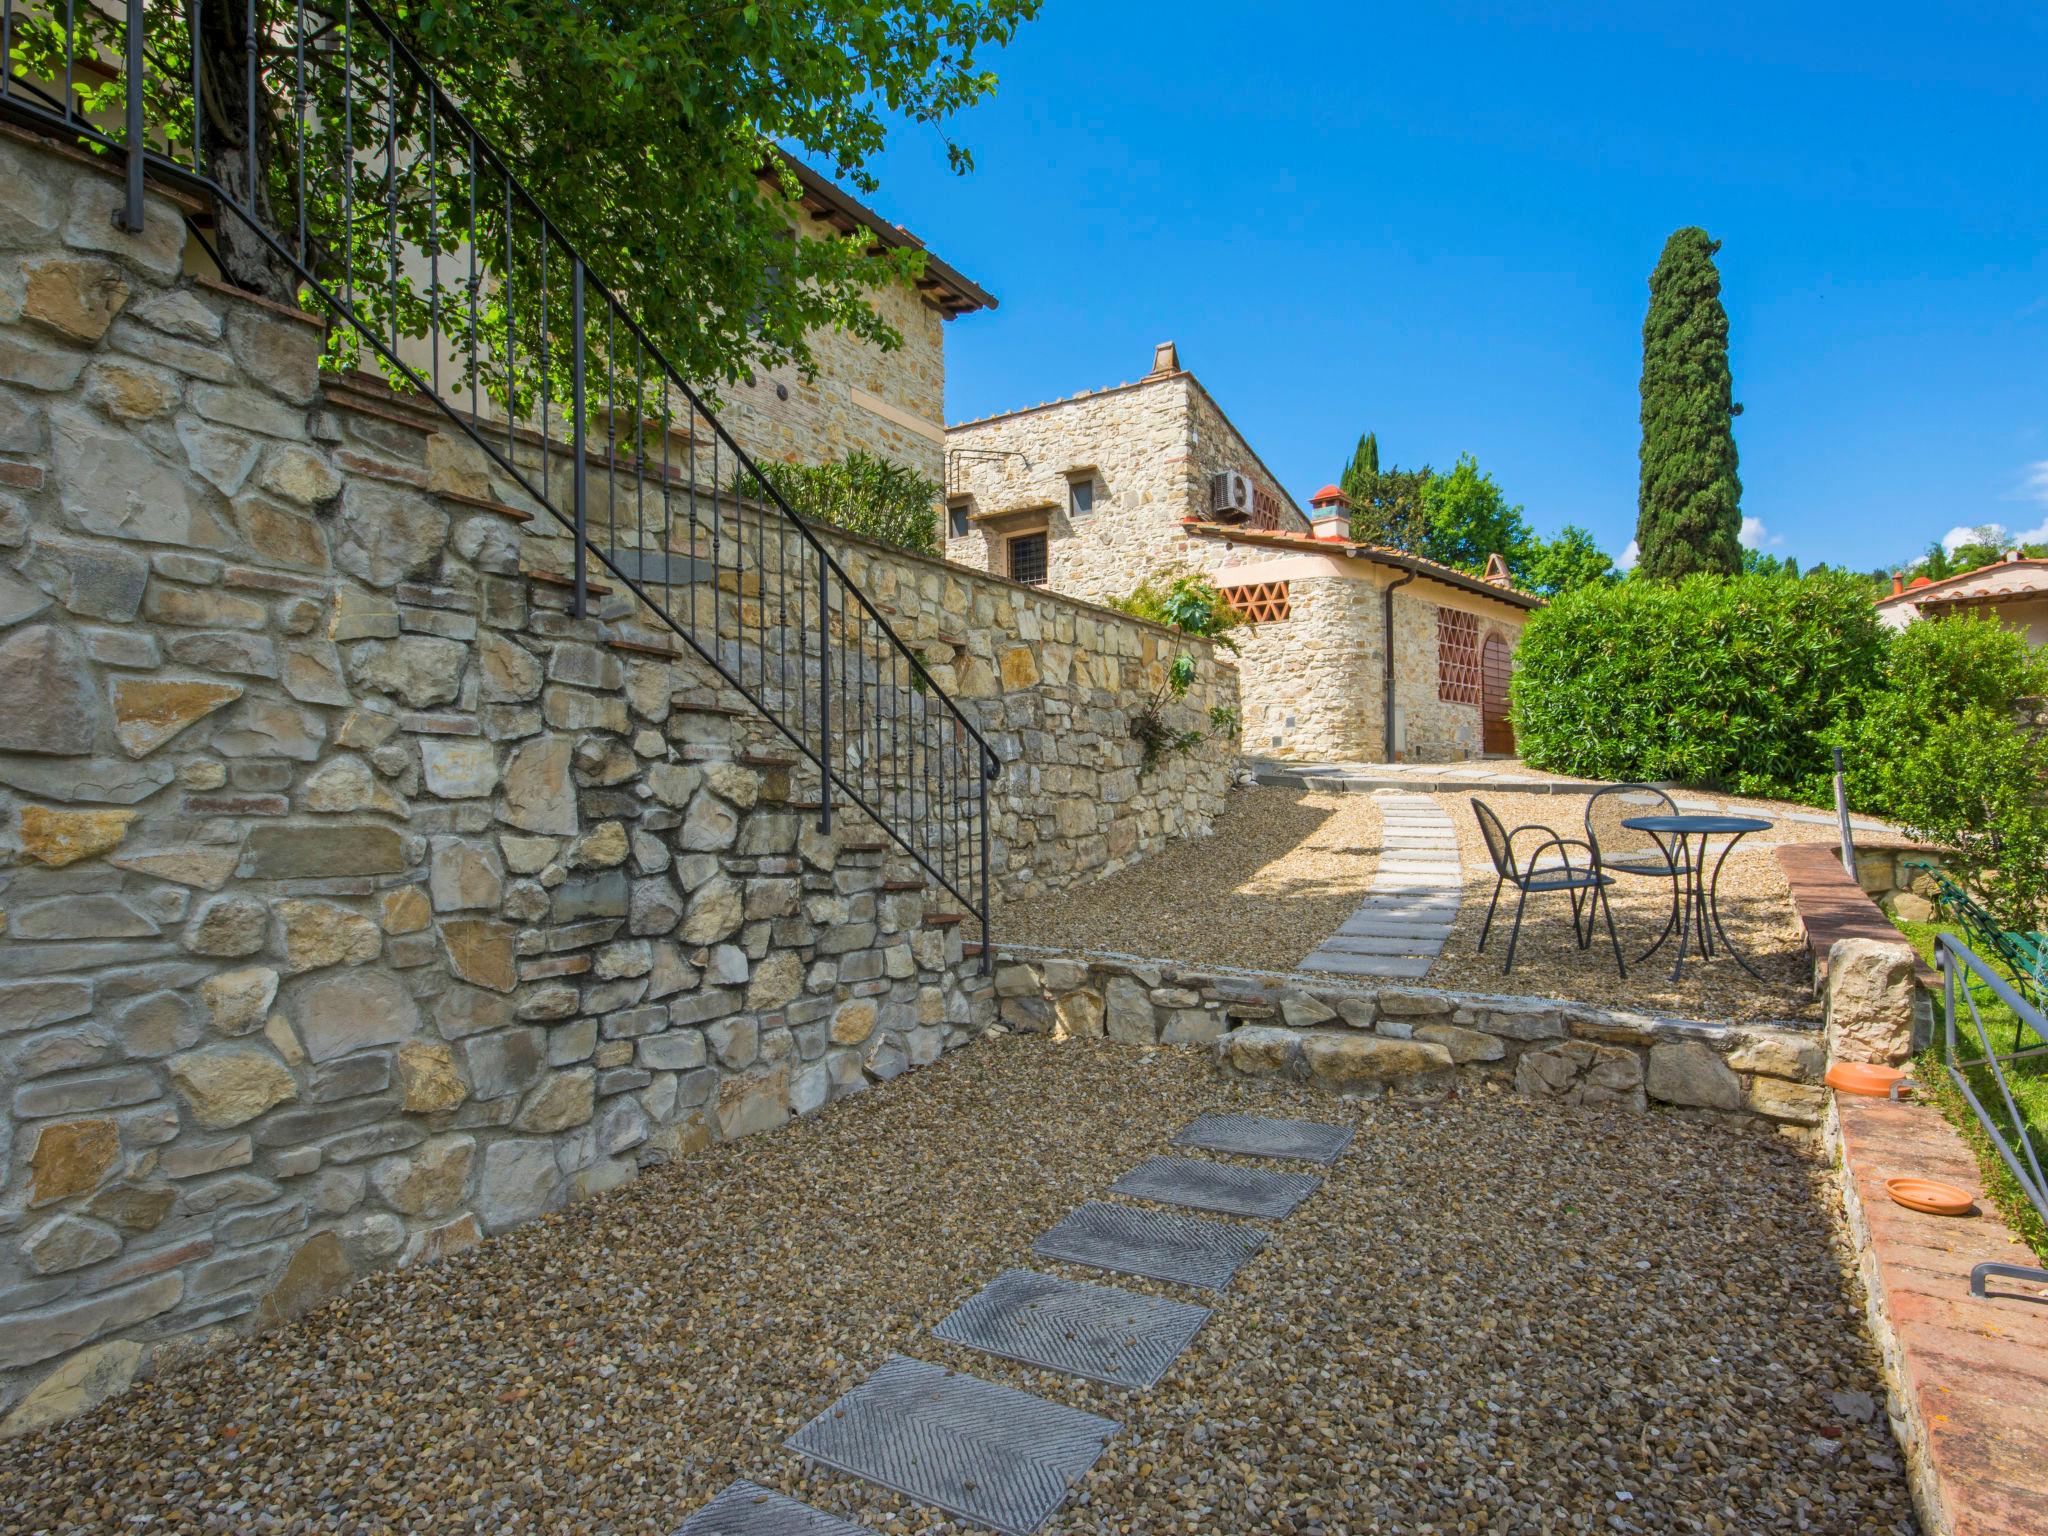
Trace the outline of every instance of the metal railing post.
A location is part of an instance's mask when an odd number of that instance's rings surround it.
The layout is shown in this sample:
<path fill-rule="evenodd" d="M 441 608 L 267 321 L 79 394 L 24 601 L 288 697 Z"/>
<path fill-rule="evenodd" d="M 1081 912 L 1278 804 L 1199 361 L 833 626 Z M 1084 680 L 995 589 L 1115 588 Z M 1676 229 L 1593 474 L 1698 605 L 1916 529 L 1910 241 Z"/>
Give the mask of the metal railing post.
<path fill-rule="evenodd" d="M 143 0 L 128 0 L 125 44 L 126 194 L 124 207 L 117 213 L 114 223 L 128 233 L 140 233 L 144 227 L 144 53 Z M 72 110 L 67 99 L 66 112 Z M 67 48 L 75 45 L 67 40 Z"/>
<path fill-rule="evenodd" d="M 819 827 L 821 833 L 829 833 L 831 829 L 832 795 L 831 788 L 831 728 L 830 713 L 832 704 L 830 656 L 829 603 L 829 569 L 824 549 L 821 544 L 818 549 L 818 624 L 820 648 L 818 693 L 820 709 L 819 740 L 820 780 L 820 804 Z"/>
<path fill-rule="evenodd" d="M 587 615 L 587 508 L 585 330 L 585 266 L 580 256 L 572 256 L 572 412 L 574 573 L 573 614 L 579 620 Z"/>
<path fill-rule="evenodd" d="M 980 891 L 981 945 L 979 973 L 987 976 L 992 970 L 990 915 L 990 852 L 989 785 L 993 776 L 994 764 L 984 752 L 980 766 L 979 780 L 980 850 Z"/>

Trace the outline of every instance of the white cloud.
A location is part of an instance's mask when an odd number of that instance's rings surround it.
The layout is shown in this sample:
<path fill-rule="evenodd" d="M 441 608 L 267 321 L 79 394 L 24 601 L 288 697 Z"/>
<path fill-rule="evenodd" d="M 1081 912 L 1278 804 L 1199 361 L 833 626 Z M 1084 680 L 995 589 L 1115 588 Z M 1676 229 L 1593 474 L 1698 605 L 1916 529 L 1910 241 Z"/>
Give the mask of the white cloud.
<path fill-rule="evenodd" d="M 2036 461 L 2028 466 L 2023 474 L 2017 498 L 2048 505 L 2048 459 Z"/>
<path fill-rule="evenodd" d="M 2005 536 L 2003 525 L 1991 524 L 1974 525 L 1956 525 L 1943 535 L 1940 542 L 1944 551 L 1953 554 L 1963 544 L 1982 541 L 1993 542 Z"/>
<path fill-rule="evenodd" d="M 1768 534 L 1762 519 L 1755 517 L 1744 517 L 1741 523 L 1738 540 L 1742 547 L 1756 550 L 1765 546 L 1778 546 L 1784 543 L 1783 535 Z"/>
<path fill-rule="evenodd" d="M 1632 538 L 1615 562 L 1618 569 L 1625 572 L 1633 569 L 1639 560 L 1639 542 Z"/>

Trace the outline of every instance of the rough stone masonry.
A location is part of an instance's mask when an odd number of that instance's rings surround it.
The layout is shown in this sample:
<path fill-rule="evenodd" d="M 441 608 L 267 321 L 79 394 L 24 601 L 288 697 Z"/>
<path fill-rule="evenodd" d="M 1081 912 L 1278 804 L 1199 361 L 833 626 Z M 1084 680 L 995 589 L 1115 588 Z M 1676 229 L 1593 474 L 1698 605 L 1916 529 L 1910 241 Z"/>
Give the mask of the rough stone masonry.
<path fill-rule="evenodd" d="M 111 225 L 119 183 L 76 155 L 0 136 L 0 707 L 0 1434 L 35 1429 L 240 1331 L 287 1320 L 376 1267 L 433 1260 L 713 1140 L 766 1130 L 971 1040 L 994 1006 L 956 925 L 869 827 L 821 833 L 790 757 L 760 752 L 758 722 L 708 672 L 659 655 L 619 617 L 572 619 L 556 556 L 530 558 L 549 527 L 512 507 L 458 437 L 333 388 L 320 371 L 321 324 L 182 275 L 184 210 L 153 194 L 140 236 Z M 1159 644 L 1068 615 L 973 705 L 1021 759 L 1044 724 L 1088 708 L 1105 740 L 1119 737 L 1096 695 L 1040 682 L 1047 655 L 1097 688 Z M 1007 784 L 1004 829 L 1033 828 L 1032 880 L 1116 857 L 1098 776 L 1065 762 Z M 915 571 L 895 591 L 900 624 L 924 591 L 940 649 L 964 671 L 996 646 L 975 624 L 1015 610 Z M 1204 830 L 1224 783 L 1221 749 L 1139 806 L 1153 835 Z M 1092 799 L 1086 818 L 1050 802 Z"/>

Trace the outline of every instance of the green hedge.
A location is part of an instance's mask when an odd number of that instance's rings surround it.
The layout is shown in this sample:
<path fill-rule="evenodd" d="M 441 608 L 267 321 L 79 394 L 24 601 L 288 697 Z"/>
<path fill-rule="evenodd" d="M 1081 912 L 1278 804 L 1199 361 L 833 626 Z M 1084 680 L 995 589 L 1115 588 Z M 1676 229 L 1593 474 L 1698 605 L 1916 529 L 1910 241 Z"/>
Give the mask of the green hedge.
<path fill-rule="evenodd" d="M 1566 594 L 1532 616 L 1519 644 L 1512 696 L 1518 746 L 1531 765 L 1588 778 L 1671 780 L 1743 793 L 1818 797 L 1829 774 L 1828 730 L 1840 717 L 1845 700 L 1860 697 L 1881 674 L 1885 641 L 1863 579 L 1825 573 L 1798 580 L 1777 576 L 1695 577 L 1675 585 L 1636 580 Z"/>

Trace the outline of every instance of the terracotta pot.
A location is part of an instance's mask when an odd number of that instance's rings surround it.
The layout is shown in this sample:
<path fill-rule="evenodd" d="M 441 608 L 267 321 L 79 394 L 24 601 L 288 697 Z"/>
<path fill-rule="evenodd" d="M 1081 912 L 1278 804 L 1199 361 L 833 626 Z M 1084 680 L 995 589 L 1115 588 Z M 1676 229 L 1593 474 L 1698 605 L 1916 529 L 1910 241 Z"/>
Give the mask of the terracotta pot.
<path fill-rule="evenodd" d="M 1845 1093 L 1881 1097 L 1889 1096 L 1892 1085 L 1907 1076 L 1902 1070 L 1877 1064 L 1856 1062 L 1837 1062 L 1827 1069 L 1824 1080 L 1827 1085 Z"/>
<path fill-rule="evenodd" d="M 1936 1215 L 1959 1216 L 1972 1214 L 1975 1209 L 1973 1197 L 1966 1191 L 1954 1185 L 1919 1177 L 1897 1177 L 1885 1180 L 1886 1191 L 1895 1202 L 1910 1209 Z"/>

